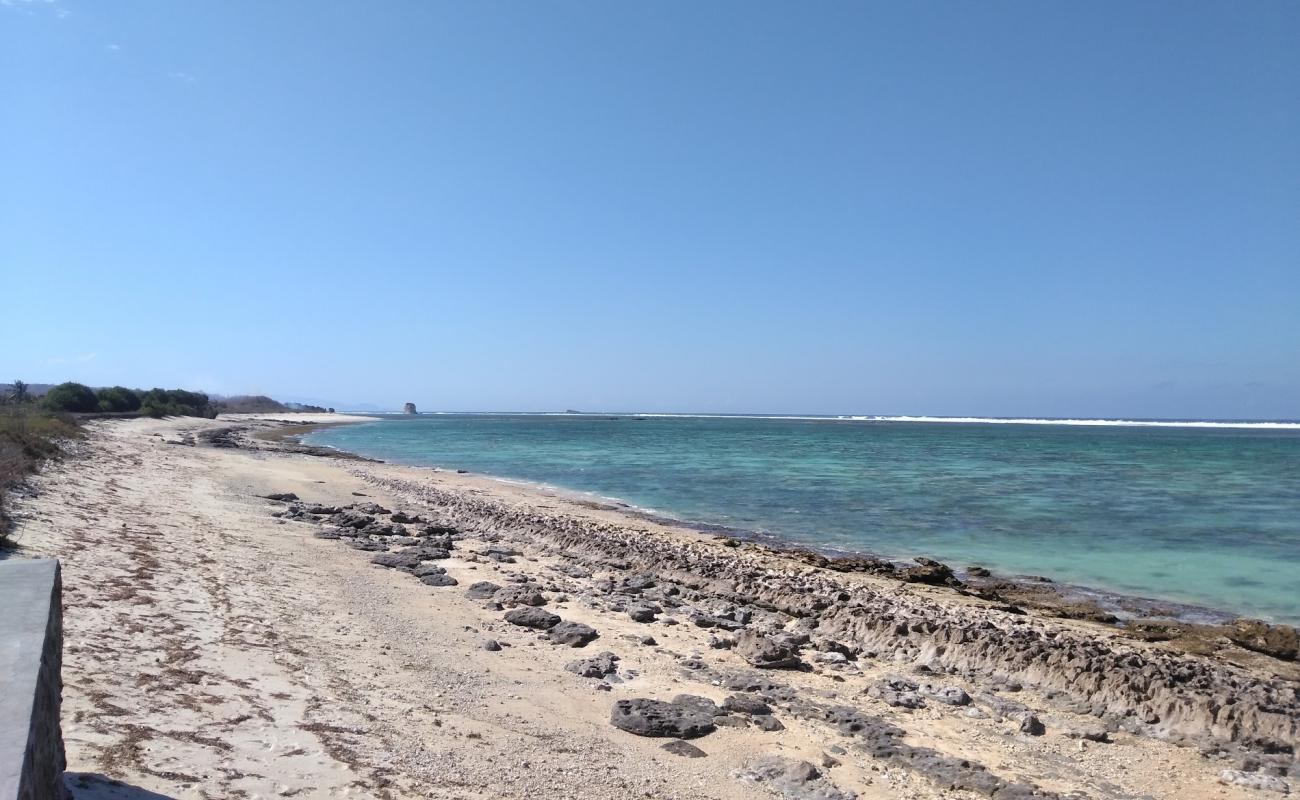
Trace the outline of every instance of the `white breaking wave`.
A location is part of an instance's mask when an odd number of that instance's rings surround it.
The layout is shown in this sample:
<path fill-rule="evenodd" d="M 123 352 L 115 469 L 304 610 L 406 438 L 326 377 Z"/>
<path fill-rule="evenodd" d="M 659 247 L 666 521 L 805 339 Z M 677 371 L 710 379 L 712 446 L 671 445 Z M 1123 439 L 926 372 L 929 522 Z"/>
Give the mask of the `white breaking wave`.
<path fill-rule="evenodd" d="M 752 419 L 819 421 L 831 421 L 925 423 L 1000 424 L 1114 427 L 1146 427 L 1279 430 L 1300 430 L 1300 422 L 1274 421 L 1159 420 L 1087 419 L 964 417 L 885 415 L 841 415 L 837 416 L 797 415 L 746 415 L 667 413 L 650 412 L 646 413 L 542 412 L 542 416 L 623 416 L 657 418 Z"/>
<path fill-rule="evenodd" d="M 886 416 L 865 417 L 853 416 L 846 419 L 856 420 L 890 422 L 945 423 L 1048 425 L 1200 428 L 1300 430 L 1300 422 L 1244 421 L 1175 421 L 1153 420 L 1097 419 L 1004 418 L 964 417 Z"/>

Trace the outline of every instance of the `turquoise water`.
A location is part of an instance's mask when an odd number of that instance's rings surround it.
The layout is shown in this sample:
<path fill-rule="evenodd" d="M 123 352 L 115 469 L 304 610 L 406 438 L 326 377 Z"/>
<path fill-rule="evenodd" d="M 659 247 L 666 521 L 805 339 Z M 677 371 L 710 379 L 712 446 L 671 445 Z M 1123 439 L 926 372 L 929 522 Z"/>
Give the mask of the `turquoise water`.
<path fill-rule="evenodd" d="M 1263 430 L 1055 425 L 919 423 L 816 419 L 567 416 L 563 415 L 429 415 L 326 429 L 311 434 L 308 440 L 399 463 L 456 468 L 599 494 L 682 520 L 771 534 L 799 544 L 904 558 L 922 554 L 961 565 L 981 564 L 1000 572 L 1032 574 L 1116 592 L 1198 605 L 1293 623 L 1300 622 L 1300 428 Z"/>

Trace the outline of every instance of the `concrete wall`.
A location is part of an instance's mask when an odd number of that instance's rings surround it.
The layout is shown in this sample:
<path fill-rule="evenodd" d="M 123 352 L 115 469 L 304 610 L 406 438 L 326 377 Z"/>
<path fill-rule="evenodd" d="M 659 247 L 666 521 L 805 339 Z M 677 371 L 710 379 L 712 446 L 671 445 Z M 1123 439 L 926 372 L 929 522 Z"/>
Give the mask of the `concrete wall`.
<path fill-rule="evenodd" d="M 60 800 L 65 797 L 62 775 L 66 764 L 60 724 L 62 633 L 61 584 L 59 565 L 57 560 L 11 560 L 0 562 L 0 800 Z"/>

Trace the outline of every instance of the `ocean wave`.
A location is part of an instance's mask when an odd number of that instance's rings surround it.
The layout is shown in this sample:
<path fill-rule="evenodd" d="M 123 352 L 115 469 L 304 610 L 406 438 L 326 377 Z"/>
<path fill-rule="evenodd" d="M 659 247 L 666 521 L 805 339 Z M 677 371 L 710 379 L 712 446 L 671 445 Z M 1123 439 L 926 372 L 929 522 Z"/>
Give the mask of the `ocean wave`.
<path fill-rule="evenodd" d="M 1300 422 L 1270 421 L 1163 420 L 1090 419 L 959 417 L 892 416 L 862 417 L 847 417 L 847 419 L 886 422 L 940 423 L 1045 425 L 1143 427 L 1210 428 L 1289 430 L 1300 430 Z"/>
<path fill-rule="evenodd" d="M 1287 430 L 1300 430 L 1300 422 L 1292 421 L 1185 420 L 1109 419 L 1105 418 L 958 417 L 907 415 L 757 415 L 646 412 L 642 413 L 608 413 L 586 412 L 581 413 L 541 412 L 540 416 L 628 416 L 652 418 L 747 419 L 892 423 L 941 423 L 1040 425 L 1111 427 L 1150 427 L 1185 428 Z"/>

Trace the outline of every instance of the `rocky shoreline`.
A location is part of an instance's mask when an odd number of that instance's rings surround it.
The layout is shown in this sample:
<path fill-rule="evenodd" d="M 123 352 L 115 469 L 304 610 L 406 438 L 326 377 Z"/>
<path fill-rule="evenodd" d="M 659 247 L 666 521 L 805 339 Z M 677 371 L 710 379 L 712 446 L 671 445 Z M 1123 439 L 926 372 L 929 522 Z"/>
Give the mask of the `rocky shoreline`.
<path fill-rule="evenodd" d="M 836 559 L 655 524 L 569 499 L 503 497 L 483 488 L 409 477 L 416 470 L 347 462 L 351 473 L 410 506 L 394 511 L 361 501 L 348 507 L 317 507 L 280 496 L 279 518 L 318 526 L 315 535 L 362 550 L 373 563 L 408 573 L 439 591 L 461 591 L 552 645 L 582 648 L 602 637 L 600 630 L 547 611 L 558 598 L 644 627 L 646 634 L 627 644 L 655 648 L 654 630 L 664 626 L 696 629 L 700 648 L 676 657 L 679 679 L 732 692 L 720 703 L 688 692 L 670 697 L 623 698 L 611 703 L 611 724 L 636 735 L 672 737 L 669 752 L 690 757 L 694 739 L 731 725 L 779 732 L 782 718 L 821 725 L 829 741 L 825 764 L 768 762 L 745 779 L 777 787 L 786 797 L 848 797 L 825 772 L 844 752 L 923 776 L 936 786 L 992 797 L 1067 796 L 1026 782 L 1002 778 L 977 761 L 912 743 L 895 713 L 926 708 L 971 719 L 1006 720 L 1023 737 L 1055 736 L 1103 746 L 1119 734 L 1196 747 L 1223 784 L 1284 792 L 1299 771 L 1300 700 L 1293 629 L 1249 621 L 1221 627 L 1148 620 L 1119 631 L 1095 608 L 1073 608 L 1056 593 L 986 575 L 955 576 L 946 566 L 926 559 L 906 568 L 869 558 Z M 503 580 L 461 587 L 438 563 L 450 558 L 494 565 Z M 572 661 L 565 669 L 605 685 L 620 669 L 615 651 Z M 809 676 L 827 677 L 847 688 L 832 692 L 807 686 Z M 710 655 L 729 651 L 746 665 L 739 669 Z"/>

